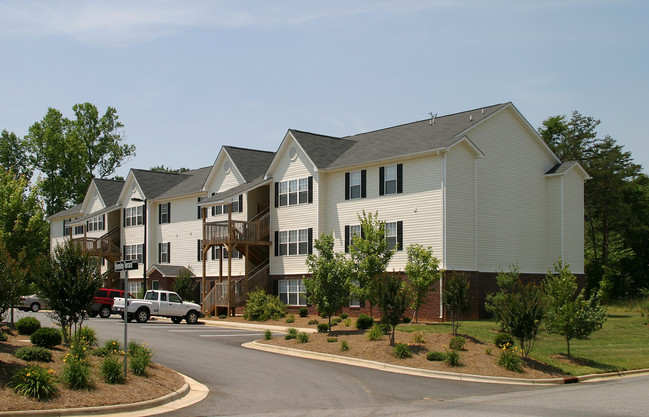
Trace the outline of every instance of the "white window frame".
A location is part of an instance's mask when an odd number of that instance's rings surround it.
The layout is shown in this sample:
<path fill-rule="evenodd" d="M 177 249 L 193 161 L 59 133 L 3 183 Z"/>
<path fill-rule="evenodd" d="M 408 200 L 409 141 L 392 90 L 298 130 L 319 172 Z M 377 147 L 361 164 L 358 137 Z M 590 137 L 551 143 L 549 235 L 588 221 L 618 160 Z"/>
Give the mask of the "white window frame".
<path fill-rule="evenodd" d="M 129 281 L 128 286 L 128 293 L 132 294 L 136 298 L 141 287 L 141 283 L 139 282 L 133 282 Z"/>
<path fill-rule="evenodd" d="M 388 243 L 389 249 L 393 250 L 397 249 L 398 241 L 398 222 L 385 222 L 385 238 Z"/>
<path fill-rule="evenodd" d="M 88 232 L 92 231 L 103 230 L 105 229 L 104 222 L 104 216 L 102 215 L 98 215 L 100 216 L 96 216 L 89 220 L 87 224 L 87 228 Z"/>
<path fill-rule="evenodd" d="M 307 306 L 306 297 L 306 290 L 302 279 L 286 279 L 278 281 L 278 295 L 281 301 L 290 306 Z"/>
<path fill-rule="evenodd" d="M 384 195 L 393 194 L 397 194 L 397 165 L 393 165 L 384 167 Z"/>
<path fill-rule="evenodd" d="M 170 242 L 165 242 L 160 244 L 160 263 L 170 263 L 169 250 Z"/>
<path fill-rule="evenodd" d="M 143 224 L 143 207 L 141 204 L 140 206 L 130 207 L 125 207 L 125 227 L 129 227 L 138 226 Z"/>
<path fill-rule="evenodd" d="M 83 225 L 76 225 L 78 226 L 74 226 L 74 235 L 84 234 L 84 230 Z"/>
<path fill-rule="evenodd" d="M 140 263 L 144 262 L 143 261 L 143 244 L 137 244 L 133 245 L 125 245 L 124 260 L 136 260 Z"/>
<path fill-rule="evenodd" d="M 164 203 L 160 205 L 160 223 L 162 224 L 171 223 L 171 220 L 169 214 L 170 203 Z"/>
<path fill-rule="evenodd" d="M 354 171 L 350 172 L 349 177 L 349 199 L 358 199 L 362 198 L 362 175 L 360 170 L 358 171 Z"/>
<path fill-rule="evenodd" d="M 278 193 L 278 206 L 286 206 L 304 204 L 309 204 L 309 177 L 304 178 L 294 179 L 279 182 Z"/>
<path fill-rule="evenodd" d="M 279 243 L 279 256 L 296 256 L 308 254 L 308 229 L 298 229 L 296 230 L 278 231 Z"/>

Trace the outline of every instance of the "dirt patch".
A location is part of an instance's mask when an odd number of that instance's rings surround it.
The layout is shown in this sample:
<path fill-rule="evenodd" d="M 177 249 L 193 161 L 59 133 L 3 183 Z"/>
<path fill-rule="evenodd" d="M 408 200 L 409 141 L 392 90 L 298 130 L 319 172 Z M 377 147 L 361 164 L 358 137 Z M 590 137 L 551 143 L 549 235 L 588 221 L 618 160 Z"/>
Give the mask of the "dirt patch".
<path fill-rule="evenodd" d="M 363 331 L 356 330 L 353 326 L 346 327 L 341 322 L 331 333 L 323 333 L 311 334 L 308 343 L 299 343 L 295 340 L 286 340 L 282 337 L 277 337 L 268 341 L 262 340 L 258 342 L 273 345 L 375 361 L 409 367 L 440 371 L 489 376 L 537 379 L 561 377 L 565 376 L 548 365 L 531 359 L 525 360 L 522 374 L 506 370 L 498 365 L 499 349 L 492 344 L 486 343 L 467 337 L 465 350 L 460 352 L 461 367 L 451 367 L 443 362 L 428 361 L 426 357 L 429 351 L 446 352 L 451 338 L 451 334 L 442 334 L 424 333 L 424 343 L 414 343 L 414 333 L 397 331 L 395 341 L 408 344 L 413 354 L 411 358 L 399 359 L 392 355 L 392 348 L 389 344 L 389 339 L 387 335 L 378 341 L 369 341 Z M 316 328 L 318 325 L 308 325 L 309 321 L 316 319 L 321 323 L 326 323 L 327 319 L 312 317 L 303 318 L 295 316 L 295 323 L 287 323 L 283 320 L 267 321 L 259 324 L 274 325 L 299 328 Z M 252 323 L 240 317 L 228 317 L 220 322 L 228 321 Z M 343 340 L 347 341 L 350 350 L 341 352 L 340 347 Z M 327 342 L 331 338 L 337 338 L 337 342 Z"/>
<path fill-rule="evenodd" d="M 147 376 L 139 377 L 129 373 L 126 384 L 111 385 L 104 382 L 99 375 L 98 368 L 102 358 L 90 355 L 95 388 L 89 391 L 83 390 L 79 391 L 66 388 L 60 380 L 57 384 L 57 394 L 49 400 L 39 401 L 14 393 L 7 385 L 15 371 L 27 365 L 36 364 L 55 371 L 55 375 L 60 376 L 63 371 L 62 357 L 68 352 L 60 347 L 53 350 L 53 361 L 45 363 L 41 362 L 27 362 L 17 358 L 12 354 L 19 348 L 25 346 L 31 346 L 28 336 L 9 335 L 7 342 L 0 342 L 0 411 L 33 410 L 86 407 L 133 403 L 158 398 L 175 391 L 182 387 L 184 380 L 179 374 L 167 368 L 157 364 L 152 365 L 147 371 Z"/>

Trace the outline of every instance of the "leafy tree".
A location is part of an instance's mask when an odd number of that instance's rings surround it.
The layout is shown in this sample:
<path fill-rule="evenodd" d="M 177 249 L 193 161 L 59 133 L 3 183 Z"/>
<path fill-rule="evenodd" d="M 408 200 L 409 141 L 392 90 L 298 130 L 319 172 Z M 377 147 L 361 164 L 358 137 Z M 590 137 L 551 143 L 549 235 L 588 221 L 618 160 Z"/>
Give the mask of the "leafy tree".
<path fill-rule="evenodd" d="M 540 329 L 545 312 L 545 302 L 543 286 L 532 283 L 526 285 L 520 280 L 518 280 L 510 293 L 505 293 L 503 302 L 502 321 L 513 337 L 517 339 L 519 342 L 523 356 L 527 357 L 532 350 Z"/>
<path fill-rule="evenodd" d="M 189 169 L 183 167 L 176 169 L 171 168 L 164 165 L 157 165 L 159 166 L 154 166 L 150 168 L 150 171 L 160 172 L 173 173 L 181 173 L 189 171 Z"/>
<path fill-rule="evenodd" d="M 20 297 L 26 293 L 26 283 L 25 279 L 26 271 L 20 267 L 20 263 L 12 258 L 3 241 L 0 239 L 0 320 L 8 310 L 11 310 L 11 315 L 10 322 L 14 323 L 13 307 L 18 305 Z"/>
<path fill-rule="evenodd" d="M 462 315 L 471 308 L 471 302 L 469 294 L 469 275 L 465 273 L 461 273 L 453 271 L 443 279 L 443 294 L 442 298 L 444 306 L 448 312 L 452 327 L 452 332 L 453 336 L 457 336 L 457 331 L 459 327 Z"/>
<path fill-rule="evenodd" d="M 192 273 L 188 269 L 184 269 L 179 272 L 178 276 L 175 280 L 172 287 L 173 291 L 177 293 L 183 300 L 188 301 L 194 300 L 193 299 L 196 287 L 196 284 L 192 278 Z"/>
<path fill-rule="evenodd" d="M 503 319 L 506 308 L 506 295 L 512 293 L 516 284 L 520 278 L 520 273 L 518 265 L 510 265 L 509 272 L 499 271 L 496 277 L 496 282 L 500 291 L 486 294 L 485 307 L 486 310 L 494 315 L 494 319 L 499 322 L 503 331 L 509 331 Z"/>
<path fill-rule="evenodd" d="M 74 326 L 76 334 L 81 334 L 77 330 L 77 325 L 80 329 L 86 316 L 86 309 L 90 305 L 95 294 L 101 286 L 102 281 L 98 259 L 82 249 L 79 245 L 68 240 L 54 248 L 53 255 L 42 269 L 39 280 L 40 294 L 46 299 L 49 306 L 53 311 L 53 318 L 61 325 L 65 342 L 69 341 Z"/>
<path fill-rule="evenodd" d="M 43 192 L 47 208 L 47 214 L 50 215 L 81 202 L 93 177 L 107 178 L 130 156 L 136 154 L 134 145 L 122 144 L 125 136 L 120 131 L 123 127 L 114 108 L 109 107 L 101 117 L 95 105 L 89 103 L 73 105 L 74 119 L 65 118 L 60 111 L 50 107 L 42 120 L 31 126 L 27 138 L 34 166 L 43 174 Z"/>
<path fill-rule="evenodd" d="M 596 295 L 586 300 L 584 288 L 577 294 L 577 283 L 576 278 L 571 272 L 568 265 L 564 264 L 559 260 L 554 266 L 555 274 L 549 270 L 544 283 L 547 296 L 547 308 L 545 322 L 545 328 L 547 332 L 563 336 L 567 344 L 567 355 L 571 358 L 570 343 L 572 338 L 584 339 L 601 329 L 606 319 L 606 312 L 600 305 Z"/>
<path fill-rule="evenodd" d="M 405 272 L 408 277 L 406 285 L 411 298 L 410 308 L 415 310 L 414 316 L 416 324 L 418 322 L 418 311 L 420 307 L 424 302 L 432 286 L 439 282 L 441 275 L 439 268 L 439 260 L 434 256 L 431 248 L 424 248 L 422 245 L 414 244 L 407 247 L 408 261 L 405 268 Z"/>
<path fill-rule="evenodd" d="M 372 310 L 378 299 L 378 284 L 394 253 L 389 247 L 387 240 L 385 238 L 385 222 L 378 219 L 378 211 L 374 214 L 363 211 L 359 218 L 361 225 L 361 236 L 354 235 L 349 250 L 355 274 L 355 279 L 358 284 L 358 288 L 354 290 L 354 293 L 371 302 L 370 311 L 370 315 L 372 315 Z"/>
<path fill-rule="evenodd" d="M 4 130 L 0 134 L 0 167 L 4 168 L 5 171 L 11 171 L 15 176 L 19 177 L 24 176 L 27 180 L 31 179 L 33 173 L 31 163 L 27 152 L 26 143 L 23 139 L 19 138 L 15 133 Z"/>
<path fill-rule="evenodd" d="M 309 254 L 306 261 L 311 277 L 303 280 L 307 292 L 309 301 L 317 306 L 317 310 L 329 317 L 329 329 L 331 329 L 331 317 L 338 310 L 344 306 L 348 300 L 350 288 L 349 280 L 350 270 L 349 262 L 341 253 L 334 253 L 334 243 L 333 234 L 323 234 L 314 242 L 318 254 Z"/>
<path fill-rule="evenodd" d="M 377 304 L 382 316 L 382 322 L 389 324 L 391 328 L 390 341 L 391 346 L 395 346 L 395 331 L 396 327 L 400 322 L 408 306 L 410 299 L 405 283 L 397 276 L 390 274 L 386 274 L 378 281 L 377 296 Z"/>

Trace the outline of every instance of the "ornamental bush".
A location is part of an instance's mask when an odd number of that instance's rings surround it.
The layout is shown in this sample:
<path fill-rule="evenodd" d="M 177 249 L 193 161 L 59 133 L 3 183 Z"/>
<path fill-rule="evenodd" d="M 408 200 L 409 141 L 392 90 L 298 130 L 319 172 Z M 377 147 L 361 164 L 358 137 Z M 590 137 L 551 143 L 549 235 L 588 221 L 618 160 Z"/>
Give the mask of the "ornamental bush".
<path fill-rule="evenodd" d="M 287 331 L 287 333 L 285 336 L 285 340 L 297 339 L 297 329 L 293 328 L 289 328 Z"/>
<path fill-rule="evenodd" d="M 78 341 L 85 342 L 89 346 L 97 346 L 97 337 L 95 329 L 86 326 L 80 328 L 74 333 L 73 340 Z"/>
<path fill-rule="evenodd" d="M 346 313 L 342 313 L 339 315 L 340 319 L 344 320 L 348 318 L 348 314 Z"/>
<path fill-rule="evenodd" d="M 446 359 L 446 355 L 444 352 L 436 351 L 430 351 L 429 353 L 428 351 L 426 358 L 430 361 L 445 361 Z"/>
<path fill-rule="evenodd" d="M 330 328 L 328 323 L 321 323 L 317 324 L 317 331 L 320 333 L 324 333 L 328 332 Z"/>
<path fill-rule="evenodd" d="M 297 342 L 300 343 L 308 343 L 309 339 L 309 334 L 305 332 L 298 332 L 297 335 Z"/>
<path fill-rule="evenodd" d="M 363 330 L 368 329 L 372 327 L 374 323 L 374 319 L 366 314 L 360 314 L 356 322 L 356 326 L 359 330 Z"/>
<path fill-rule="evenodd" d="M 347 341 L 346 340 L 342 340 L 340 343 L 340 350 L 344 352 L 345 351 L 349 351 L 350 349 L 350 347 Z"/>
<path fill-rule="evenodd" d="M 48 362 L 52 361 L 52 352 L 48 349 L 36 346 L 29 346 L 18 349 L 15 353 L 15 356 L 20 359 L 27 361 L 33 361 Z"/>
<path fill-rule="evenodd" d="M 500 366 L 511 371 L 521 373 L 522 371 L 522 361 L 517 348 L 511 349 L 507 347 L 503 347 L 500 351 L 500 355 L 497 363 Z"/>
<path fill-rule="evenodd" d="M 408 345 L 404 343 L 396 343 L 392 350 L 392 355 L 400 359 L 408 358 L 412 356 L 412 354 L 410 350 Z"/>
<path fill-rule="evenodd" d="M 145 375 L 147 369 L 150 365 L 153 354 L 152 350 L 147 347 L 143 344 L 133 341 L 129 343 L 129 348 L 128 352 L 130 359 L 129 363 L 131 370 L 135 375 L 140 376 Z"/>
<path fill-rule="evenodd" d="M 370 341 L 377 341 L 381 340 L 384 334 L 380 326 L 376 325 L 373 326 L 373 327 L 366 332 L 366 338 Z"/>
<path fill-rule="evenodd" d="M 459 336 L 454 336 L 456 337 L 452 337 L 449 343 L 449 345 L 450 349 L 460 351 L 465 349 L 466 340 L 463 337 Z"/>
<path fill-rule="evenodd" d="M 37 330 L 31 335 L 30 339 L 31 343 L 37 346 L 50 349 L 57 345 L 61 344 L 62 340 L 62 335 L 60 331 L 54 328 L 47 327 L 45 328 L 41 328 Z"/>
<path fill-rule="evenodd" d="M 308 315 L 308 309 L 305 307 L 301 307 L 298 311 L 299 316 L 302 317 L 307 317 Z"/>
<path fill-rule="evenodd" d="M 286 317 L 285 322 L 288 323 L 294 323 L 295 321 L 294 314 L 288 314 Z"/>
<path fill-rule="evenodd" d="M 445 363 L 449 366 L 452 367 L 457 367 L 462 366 L 460 354 L 457 350 L 452 350 L 446 353 Z"/>
<path fill-rule="evenodd" d="M 100 373 L 106 383 L 113 384 L 121 384 L 125 382 L 125 377 L 123 373 L 122 361 L 118 359 L 117 355 L 107 355 L 101 364 L 100 369 Z"/>
<path fill-rule="evenodd" d="M 40 321 L 33 317 L 23 317 L 14 324 L 19 334 L 24 335 L 30 335 L 32 334 L 41 327 Z"/>
<path fill-rule="evenodd" d="M 31 397 L 40 400 L 46 399 L 53 395 L 56 391 L 54 374 L 54 370 L 43 368 L 37 365 L 30 365 L 15 372 L 11 380 L 8 385 L 15 393 L 22 395 Z"/>
<path fill-rule="evenodd" d="M 90 366 L 86 360 L 69 359 L 65 363 L 62 376 L 62 379 L 69 388 L 77 390 L 89 390 L 94 386 L 90 372 Z"/>
<path fill-rule="evenodd" d="M 494 342 L 493 340 L 494 345 L 500 349 L 501 349 L 506 346 L 511 347 L 515 345 L 515 341 L 514 339 L 510 334 L 506 333 L 498 333 L 494 338 Z"/>
<path fill-rule="evenodd" d="M 256 321 L 278 320 L 286 316 L 287 306 L 276 296 L 267 293 L 262 289 L 252 292 L 250 292 L 243 317 L 247 320 Z"/>

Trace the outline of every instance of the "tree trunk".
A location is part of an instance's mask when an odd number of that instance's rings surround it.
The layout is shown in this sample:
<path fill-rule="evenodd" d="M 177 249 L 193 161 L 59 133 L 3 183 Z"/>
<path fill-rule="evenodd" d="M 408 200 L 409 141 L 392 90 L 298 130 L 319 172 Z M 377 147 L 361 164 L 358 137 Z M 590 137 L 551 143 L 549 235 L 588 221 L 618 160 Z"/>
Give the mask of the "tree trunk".
<path fill-rule="evenodd" d="M 609 236 L 608 217 L 606 211 L 604 211 L 602 229 L 602 255 L 603 265 L 608 265 L 609 243 Z"/>
<path fill-rule="evenodd" d="M 568 358 L 571 358 L 570 345 L 570 338 L 566 337 L 567 347 L 567 352 Z"/>
<path fill-rule="evenodd" d="M 416 310 L 415 308 L 414 315 L 413 313 L 415 324 L 418 324 L 418 312 L 419 306 Z"/>

